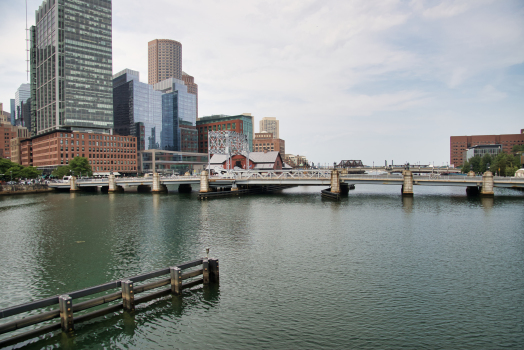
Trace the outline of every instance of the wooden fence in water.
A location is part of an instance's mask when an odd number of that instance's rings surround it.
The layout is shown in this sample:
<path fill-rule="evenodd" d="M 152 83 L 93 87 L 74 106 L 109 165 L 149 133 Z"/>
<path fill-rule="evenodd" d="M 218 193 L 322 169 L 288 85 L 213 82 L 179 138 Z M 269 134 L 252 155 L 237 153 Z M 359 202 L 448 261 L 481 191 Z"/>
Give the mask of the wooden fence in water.
<path fill-rule="evenodd" d="M 60 329 L 64 332 L 70 332 L 74 330 L 74 325 L 122 309 L 133 312 L 136 304 L 143 303 L 170 294 L 181 295 L 183 290 L 200 284 L 207 285 L 211 283 L 217 283 L 219 279 L 219 270 L 218 259 L 203 258 L 175 266 L 111 282 L 61 295 L 51 297 L 12 307 L 0 310 L 0 319 L 51 306 L 58 304 L 58 309 L 43 312 L 5 323 L 0 324 L 0 334 L 8 333 L 13 331 L 57 318 L 60 318 L 60 323 L 49 324 L 12 337 L 0 340 L 0 347 L 11 345 L 46 333 Z M 74 313 L 118 300 L 122 298 L 122 302 L 91 312 L 76 316 Z M 118 288 L 119 291 L 74 304 L 73 300 Z M 135 298 L 136 294 L 159 288 L 167 285 L 171 287 L 159 290 L 139 298 Z M 136 283 L 170 274 L 170 277 L 137 286 Z M 181 272 L 195 267 L 202 267 L 185 273 Z M 183 283 L 186 279 L 193 279 L 189 282 Z M 202 275 L 202 278 L 194 279 L 194 278 Z"/>

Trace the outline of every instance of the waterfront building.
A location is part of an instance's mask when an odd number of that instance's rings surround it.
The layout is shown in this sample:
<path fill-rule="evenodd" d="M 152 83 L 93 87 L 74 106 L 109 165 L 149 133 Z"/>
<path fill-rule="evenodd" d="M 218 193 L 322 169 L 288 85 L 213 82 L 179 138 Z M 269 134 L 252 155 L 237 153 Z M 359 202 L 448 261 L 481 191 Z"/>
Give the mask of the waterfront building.
<path fill-rule="evenodd" d="M 510 153 L 514 145 L 524 145 L 524 129 L 521 129 L 520 134 L 485 135 L 461 136 L 450 136 L 450 164 L 456 167 L 461 166 L 464 162 L 464 152 L 469 149 L 475 146 L 488 145 L 494 145 L 498 144 L 502 145 L 503 152 Z"/>
<path fill-rule="evenodd" d="M 182 44 L 178 41 L 167 39 L 156 39 L 148 42 L 148 84 L 153 85 L 169 78 L 182 79 Z"/>
<path fill-rule="evenodd" d="M 27 111 L 31 110 L 27 108 L 28 103 L 28 99 L 30 99 L 31 95 L 30 84 L 21 84 L 15 93 L 15 114 L 13 122 L 13 125 L 22 126 L 28 127 L 28 124 L 30 124 L 30 116 L 27 115 Z"/>
<path fill-rule="evenodd" d="M 194 82 L 194 77 L 184 72 L 182 72 L 182 79 L 187 87 L 187 92 L 195 95 L 196 97 L 196 114 L 198 118 L 198 86 L 199 85 Z"/>
<path fill-rule="evenodd" d="M 309 165 L 309 162 L 305 156 L 289 154 L 285 154 L 284 158 L 284 162 L 290 166 L 294 168 L 300 167 L 301 168 Z"/>
<path fill-rule="evenodd" d="M 163 93 L 162 98 L 162 121 L 161 144 L 161 149 L 171 151 L 198 152 L 198 136 L 196 126 L 197 115 L 196 114 L 196 95 L 189 93 L 187 87 L 181 79 L 170 78 L 154 84 L 154 89 Z"/>
<path fill-rule="evenodd" d="M 34 137 L 20 142 L 21 163 L 25 166 L 33 166 L 48 174 L 61 165 L 67 165 L 73 157 L 84 157 L 88 159 L 93 172 L 106 171 L 117 171 L 121 173 L 137 173 L 137 154 L 136 137 L 75 131 L 59 130 Z"/>
<path fill-rule="evenodd" d="M 268 132 L 273 134 L 275 139 L 279 139 L 279 121 L 274 117 L 263 117 L 259 122 L 259 131 L 262 132 Z"/>
<path fill-rule="evenodd" d="M 284 163 L 280 154 L 278 151 L 269 152 L 251 152 L 249 155 L 249 169 L 261 171 L 266 170 L 282 170 Z M 229 158 L 228 155 L 216 154 L 210 158 L 210 169 L 215 170 L 216 168 L 229 169 L 239 168 L 246 170 L 246 156 L 238 154 Z"/>
<path fill-rule="evenodd" d="M 242 134 L 247 135 L 249 144 L 250 151 L 253 151 L 253 133 L 254 117 L 249 113 L 244 113 L 244 114 L 232 116 L 224 115 L 215 115 L 199 118 L 196 123 L 198 132 L 198 151 L 201 153 L 208 153 L 208 131 L 218 131 L 222 130 L 227 131 L 234 131 Z"/>
<path fill-rule="evenodd" d="M 255 152 L 274 151 L 278 151 L 281 155 L 285 154 L 285 141 L 281 139 L 274 138 L 273 134 L 269 132 L 261 132 L 259 133 L 255 133 L 255 137 L 253 141 L 253 149 Z"/>
<path fill-rule="evenodd" d="M 160 149 L 162 126 L 162 91 L 157 91 L 150 85 L 139 81 L 139 72 L 128 69 L 125 69 L 113 76 L 113 102 L 114 124 L 114 132 L 120 135 L 127 136 L 131 135 L 137 138 L 137 151 L 153 149 Z"/>
<path fill-rule="evenodd" d="M 140 151 L 137 156 L 139 173 L 148 173 L 155 172 L 167 174 L 182 175 L 187 172 L 198 173 L 202 171 L 208 162 L 208 153 L 181 152 L 177 151 L 159 150 L 153 150 Z"/>
<path fill-rule="evenodd" d="M 11 140 L 14 138 L 25 138 L 29 137 L 29 133 L 26 127 L 16 126 L 10 125 L 12 124 L 8 122 L 4 122 L 0 124 L 0 134 L 2 137 L 0 140 L 0 149 L 2 149 L 2 157 L 10 159 L 11 157 Z"/>
<path fill-rule="evenodd" d="M 468 161 L 472 158 L 476 156 L 478 156 L 482 157 L 486 154 L 490 154 L 493 157 L 497 155 L 502 152 L 502 145 L 498 144 L 495 144 L 491 145 L 480 145 L 474 146 L 464 151 L 463 157 L 464 161 Z"/>
<path fill-rule="evenodd" d="M 31 88 L 31 135 L 41 135 L 57 130 L 108 133 L 113 127 L 112 56 L 112 7 L 111 0 L 45 0 L 35 13 L 36 25 L 31 27 L 31 51 L 30 66 Z"/>

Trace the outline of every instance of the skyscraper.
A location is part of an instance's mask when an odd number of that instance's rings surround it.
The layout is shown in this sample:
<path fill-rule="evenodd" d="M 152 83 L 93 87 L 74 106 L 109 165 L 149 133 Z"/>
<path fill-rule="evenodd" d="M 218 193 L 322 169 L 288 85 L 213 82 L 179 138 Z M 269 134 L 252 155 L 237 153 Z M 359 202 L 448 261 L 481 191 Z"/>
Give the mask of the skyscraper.
<path fill-rule="evenodd" d="M 27 103 L 27 101 L 30 97 L 31 93 L 30 88 L 30 84 L 21 84 L 15 93 L 15 110 L 14 125 L 27 127 L 26 122 L 31 119 L 27 118 L 23 118 L 26 116 L 24 112 L 24 107 Z"/>
<path fill-rule="evenodd" d="M 132 135 L 137 137 L 137 144 L 138 150 L 160 149 L 160 144 L 162 128 L 162 92 L 153 90 L 153 86 L 139 81 L 139 72 L 128 69 L 126 69 L 114 75 L 113 84 L 114 129 L 117 134 L 122 135 Z"/>
<path fill-rule="evenodd" d="M 30 62 L 31 90 L 32 136 L 60 129 L 80 131 L 108 132 L 113 126 L 112 53 L 112 0 L 45 0 L 36 12 L 36 25 L 31 27 L 31 57 Z"/>
<path fill-rule="evenodd" d="M 161 148 L 165 150 L 175 151 L 198 152 L 198 136 L 196 128 L 196 95 L 188 93 L 187 87 L 183 81 L 174 78 L 170 78 L 154 85 L 154 89 L 163 92 L 162 99 L 162 125 Z"/>
<path fill-rule="evenodd" d="M 184 72 L 182 72 L 182 79 L 187 87 L 187 92 L 196 95 L 196 114 L 198 118 L 198 86 L 199 85 L 194 82 L 194 77 Z"/>
<path fill-rule="evenodd" d="M 148 84 L 152 85 L 169 78 L 173 78 L 182 80 L 182 44 L 178 41 L 167 39 L 156 39 L 148 42 Z"/>
<path fill-rule="evenodd" d="M 274 138 L 279 140 L 279 121 L 274 117 L 264 117 L 259 123 L 259 127 L 260 133 L 261 133 L 265 131 L 266 132 L 272 133 Z"/>

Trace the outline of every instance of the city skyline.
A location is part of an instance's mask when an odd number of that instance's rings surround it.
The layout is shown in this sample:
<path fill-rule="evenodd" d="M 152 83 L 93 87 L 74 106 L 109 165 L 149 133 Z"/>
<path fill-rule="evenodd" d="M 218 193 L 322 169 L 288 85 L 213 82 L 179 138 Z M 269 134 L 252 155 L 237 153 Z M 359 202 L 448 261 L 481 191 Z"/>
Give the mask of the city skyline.
<path fill-rule="evenodd" d="M 314 162 L 331 162 L 343 159 L 362 159 L 365 164 L 389 162 L 434 162 L 438 165 L 449 162 L 449 137 L 459 135 L 492 134 L 514 134 L 522 130 L 524 74 L 524 5 L 518 1 L 496 2 L 483 1 L 461 2 L 353 2 L 345 4 L 335 2 L 267 3 L 252 2 L 234 5 L 230 2 L 197 4 L 180 2 L 162 4 L 163 10 L 159 13 L 156 6 L 145 6 L 141 1 L 113 1 L 113 74 L 126 68 L 138 69 L 144 77 L 147 73 L 147 43 L 160 37 L 181 42 L 184 47 L 184 70 L 197 78 L 199 85 L 199 115 L 253 113 L 257 122 L 264 117 L 275 117 L 281 122 L 281 132 L 286 135 L 287 152 L 304 155 Z M 3 55 L 0 59 L 0 73 L 3 79 L 0 89 L 0 100 L 6 107 L 19 85 L 26 83 L 25 6 L 1 0 L 0 9 L 7 19 L 1 23 Z M 28 0 L 28 26 L 34 25 L 34 11 L 42 1 Z M 179 13 L 173 20 L 169 13 Z"/>

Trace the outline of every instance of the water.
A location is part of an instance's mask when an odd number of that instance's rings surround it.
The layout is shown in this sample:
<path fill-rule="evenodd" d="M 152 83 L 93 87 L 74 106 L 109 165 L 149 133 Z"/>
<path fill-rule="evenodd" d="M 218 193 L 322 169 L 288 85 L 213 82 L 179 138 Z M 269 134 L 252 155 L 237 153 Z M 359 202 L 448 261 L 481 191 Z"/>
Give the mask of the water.
<path fill-rule="evenodd" d="M 220 283 L 218 287 L 185 292 L 183 299 L 169 296 L 155 302 L 138 306 L 134 316 L 120 313 L 78 325 L 72 338 L 65 338 L 58 332 L 19 344 L 26 349 L 55 348 L 84 349 L 195 349 L 296 349 L 300 348 L 411 349 L 522 349 L 524 345 L 524 192 L 496 188 L 495 199 L 466 198 L 464 188 L 415 186 L 415 198 L 401 198 L 399 186 L 360 185 L 339 203 L 321 199 L 318 187 L 287 189 L 280 194 L 225 198 L 198 202 L 195 194 L 42 194 L 0 198 L 0 277 L 0 308 L 6 307 L 162 268 L 203 256 L 205 247 L 211 247 L 210 255 L 220 258 Z"/>

